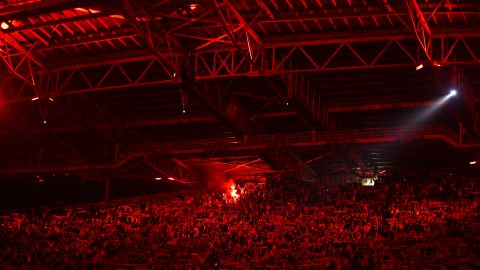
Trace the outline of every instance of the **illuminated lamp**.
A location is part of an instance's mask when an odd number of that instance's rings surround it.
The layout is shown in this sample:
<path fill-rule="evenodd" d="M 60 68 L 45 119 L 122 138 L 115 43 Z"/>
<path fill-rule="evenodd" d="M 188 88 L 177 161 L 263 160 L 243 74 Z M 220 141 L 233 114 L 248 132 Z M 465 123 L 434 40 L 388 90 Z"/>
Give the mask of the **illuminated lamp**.
<path fill-rule="evenodd" d="M 0 25 L 1 28 L 5 30 L 9 28 L 9 24 L 5 22 L 2 22 Z"/>
<path fill-rule="evenodd" d="M 417 66 L 416 69 L 417 71 L 423 68 L 424 67 L 423 64 L 421 64 Z"/>
<path fill-rule="evenodd" d="M 163 179 L 160 177 L 157 177 L 154 179 L 158 181 L 161 180 Z"/>
<path fill-rule="evenodd" d="M 172 177 L 168 177 L 167 179 L 172 181 L 176 179 Z"/>
<path fill-rule="evenodd" d="M 449 94 L 451 96 L 456 96 L 457 95 L 457 91 L 455 90 L 451 90 Z"/>
<path fill-rule="evenodd" d="M 474 161 L 470 161 L 469 164 L 471 165 L 475 165 L 477 163 L 474 159 Z"/>
<path fill-rule="evenodd" d="M 196 9 L 198 6 L 198 4 L 190 4 L 189 7 L 191 11 L 192 9 L 192 11 Z"/>

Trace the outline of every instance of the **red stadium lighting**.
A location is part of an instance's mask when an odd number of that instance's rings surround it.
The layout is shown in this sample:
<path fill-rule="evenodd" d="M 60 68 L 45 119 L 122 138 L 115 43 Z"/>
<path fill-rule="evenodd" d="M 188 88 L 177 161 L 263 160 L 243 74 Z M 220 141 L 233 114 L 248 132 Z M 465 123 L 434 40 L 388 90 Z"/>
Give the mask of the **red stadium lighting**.
<path fill-rule="evenodd" d="M 98 13 L 101 11 L 99 10 L 88 8 L 83 8 L 79 7 L 81 8 L 75 8 L 74 10 L 82 12 L 91 13 Z"/>
<path fill-rule="evenodd" d="M 236 186 L 233 183 L 230 187 L 231 191 L 230 189 L 230 195 L 233 199 L 235 202 L 239 197 L 241 195 L 237 194 Z"/>
<path fill-rule="evenodd" d="M 194 10 L 198 7 L 198 4 L 190 4 L 189 8 L 193 11 Z"/>

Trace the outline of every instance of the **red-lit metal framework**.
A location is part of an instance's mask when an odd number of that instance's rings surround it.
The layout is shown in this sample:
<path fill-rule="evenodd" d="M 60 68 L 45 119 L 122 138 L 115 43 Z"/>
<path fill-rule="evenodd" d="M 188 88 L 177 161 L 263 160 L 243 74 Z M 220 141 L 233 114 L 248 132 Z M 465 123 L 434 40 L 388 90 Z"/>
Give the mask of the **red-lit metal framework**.
<path fill-rule="evenodd" d="M 147 155 L 159 155 L 165 158 L 172 157 L 185 157 L 200 156 L 206 153 L 222 154 L 235 152 L 242 153 L 269 150 L 284 146 L 300 148 L 309 147 L 316 147 L 339 143 L 358 144 L 363 144 L 418 140 L 439 140 L 459 148 L 480 147 L 476 144 L 461 144 L 458 140 L 458 136 L 442 126 L 426 126 L 420 127 L 365 129 L 346 132 L 321 132 L 267 135 L 249 136 L 241 140 L 234 138 L 225 138 L 188 141 L 175 141 L 164 143 L 156 143 L 132 145 L 115 162 L 99 164 L 77 162 L 69 164 L 45 166 L 33 169 L 21 167 L 13 168 L 8 171 L 0 171 L 0 174 L 18 174 L 39 173 L 72 172 L 90 170 L 120 169 L 133 159 Z M 174 158 L 177 163 L 178 159 Z"/>
<path fill-rule="evenodd" d="M 0 54 L 2 61 L 0 106 L 8 108 L 8 114 L 14 114 L 18 108 L 36 102 L 43 117 L 46 112 L 61 114 L 64 120 L 56 122 L 46 132 L 41 125 L 27 128 L 28 122 L 11 128 L 34 138 L 42 134 L 51 134 L 52 146 L 39 142 L 41 151 L 65 157 L 52 159 L 58 162 L 91 160 L 117 162 L 122 153 L 132 145 L 157 143 L 152 136 L 141 134 L 141 129 L 150 128 L 162 129 L 166 125 L 189 126 L 194 124 L 219 122 L 231 137 L 275 135 L 282 125 L 296 126 L 299 121 L 306 124 L 294 131 L 304 132 L 347 129 L 360 113 L 391 113 L 430 106 L 435 98 L 441 96 L 446 84 L 458 85 L 469 111 L 454 109 L 455 121 L 445 120 L 444 124 L 460 131 L 460 138 L 477 132 L 478 116 L 475 91 L 470 90 L 478 83 L 473 75 L 479 62 L 480 22 L 480 4 L 473 0 L 464 2 L 411 0 L 406 1 L 368 0 L 248 0 L 158 1 L 125 0 L 120 3 L 112 1 L 73 1 L 57 0 L 21 1 L 10 0 L 0 6 L 1 25 Z M 158 89 L 158 99 L 162 100 L 162 90 L 166 91 L 165 100 L 171 100 L 173 95 L 179 95 L 184 115 L 187 105 L 202 113 L 186 117 L 180 113 L 173 117 L 155 117 L 156 110 L 150 109 L 148 116 L 130 117 L 127 112 L 114 114 L 122 105 L 109 104 L 109 95 L 118 95 L 134 101 L 150 89 Z M 411 91 L 410 95 L 388 80 L 397 74 L 405 74 L 403 88 Z M 462 75 L 447 83 L 438 78 L 445 74 L 458 74 L 453 68 L 462 67 Z M 95 134 L 96 138 L 89 141 L 82 140 L 82 135 L 64 135 L 73 131 Z M 26 154 L 33 167 L 37 168 L 44 156 Z M 235 90 L 237 82 L 245 88 L 257 87 L 258 91 Z M 421 86 L 430 89 L 417 97 L 413 95 Z M 291 149 L 286 160 L 301 159 Z M 141 102 L 131 104 L 130 113 L 140 109 Z M 384 119 L 382 123 L 365 124 L 390 126 L 393 121 Z M 207 133 L 198 137 L 205 139 L 223 136 Z M 260 100 L 264 103 L 254 108 L 251 104 Z M 93 147 L 87 151 L 82 147 L 84 143 Z M 367 99 L 373 95 L 379 95 L 375 100 Z M 273 107 L 266 112 L 258 112 L 268 107 Z M 5 172 L 10 167 L 6 159 Z M 159 111 L 166 107 L 159 104 Z"/>

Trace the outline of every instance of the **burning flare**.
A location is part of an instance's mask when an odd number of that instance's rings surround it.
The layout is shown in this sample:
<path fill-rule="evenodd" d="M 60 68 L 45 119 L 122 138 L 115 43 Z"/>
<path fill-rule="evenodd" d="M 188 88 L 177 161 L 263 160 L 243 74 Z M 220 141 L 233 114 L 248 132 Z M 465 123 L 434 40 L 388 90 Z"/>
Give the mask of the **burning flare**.
<path fill-rule="evenodd" d="M 229 187 L 231 188 L 230 193 L 231 198 L 235 201 L 237 201 L 240 196 L 241 195 L 237 194 L 237 192 L 235 184 L 233 184 Z"/>

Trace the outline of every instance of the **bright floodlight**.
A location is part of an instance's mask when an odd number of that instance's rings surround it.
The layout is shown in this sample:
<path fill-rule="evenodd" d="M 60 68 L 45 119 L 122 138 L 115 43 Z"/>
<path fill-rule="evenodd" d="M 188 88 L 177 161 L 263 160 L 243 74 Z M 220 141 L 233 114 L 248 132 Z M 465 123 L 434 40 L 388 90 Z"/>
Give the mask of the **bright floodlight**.
<path fill-rule="evenodd" d="M 444 96 L 437 100 L 433 102 L 433 104 L 425 109 L 425 110 L 418 115 L 414 121 L 414 123 L 419 123 L 425 120 L 425 119 L 436 111 L 440 109 L 446 102 L 452 98 L 457 95 L 457 90 L 453 89 L 451 90 L 450 90 L 449 94 Z"/>

